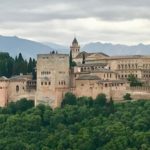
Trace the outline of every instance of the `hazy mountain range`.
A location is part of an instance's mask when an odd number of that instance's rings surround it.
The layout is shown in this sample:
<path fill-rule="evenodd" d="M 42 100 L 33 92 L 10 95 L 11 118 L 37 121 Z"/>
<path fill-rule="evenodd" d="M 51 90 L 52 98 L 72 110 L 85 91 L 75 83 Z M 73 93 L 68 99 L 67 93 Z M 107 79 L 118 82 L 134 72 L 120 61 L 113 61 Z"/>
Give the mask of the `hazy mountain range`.
<path fill-rule="evenodd" d="M 29 40 L 16 37 L 17 36 L 12 37 L 0 36 L 0 51 L 3 52 L 9 52 L 11 56 L 15 57 L 20 51 L 23 55 L 23 56 L 27 58 L 32 57 L 36 58 L 36 55 L 39 54 L 45 53 L 49 53 L 54 50 L 59 52 L 60 53 L 69 53 L 69 47 L 62 45 L 61 45 L 54 43 L 48 42 L 50 43 L 42 43 Z M 107 43 L 96 42 L 94 43 L 88 43 L 82 46 L 81 47 L 81 51 L 83 50 L 89 52 L 101 52 L 105 53 L 109 55 L 150 55 L 150 45 L 138 44 L 139 45 L 130 46 L 118 44 L 114 45 L 115 44 Z"/>
<path fill-rule="evenodd" d="M 148 45 L 140 44 L 131 46 L 119 44 L 104 43 L 98 42 L 94 42 L 96 43 L 89 43 L 83 46 L 82 50 L 85 50 L 89 52 L 91 51 L 98 52 L 103 52 L 109 55 L 150 55 L 150 45 Z"/>

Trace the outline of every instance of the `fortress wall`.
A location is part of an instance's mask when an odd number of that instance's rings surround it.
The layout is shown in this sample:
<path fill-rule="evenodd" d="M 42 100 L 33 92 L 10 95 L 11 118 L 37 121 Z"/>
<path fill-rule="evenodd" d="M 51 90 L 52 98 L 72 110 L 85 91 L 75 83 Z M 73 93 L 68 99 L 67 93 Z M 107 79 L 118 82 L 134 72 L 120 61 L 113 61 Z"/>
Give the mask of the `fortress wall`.
<path fill-rule="evenodd" d="M 69 88 L 70 84 L 69 69 L 69 55 L 61 54 L 40 54 L 42 55 L 38 55 L 37 62 L 37 84 L 36 101 L 36 105 L 40 104 L 38 103 L 42 103 L 48 105 L 49 105 L 54 108 L 57 104 L 59 105 L 60 98 L 61 96 L 62 90 L 60 90 L 60 92 L 58 92 L 59 90 L 58 89 L 64 89 L 64 91 Z"/>
<path fill-rule="evenodd" d="M 4 81 L 0 81 L 0 107 L 3 107 L 7 105 L 8 101 L 8 89 L 9 81 L 7 80 L 2 80 Z"/>

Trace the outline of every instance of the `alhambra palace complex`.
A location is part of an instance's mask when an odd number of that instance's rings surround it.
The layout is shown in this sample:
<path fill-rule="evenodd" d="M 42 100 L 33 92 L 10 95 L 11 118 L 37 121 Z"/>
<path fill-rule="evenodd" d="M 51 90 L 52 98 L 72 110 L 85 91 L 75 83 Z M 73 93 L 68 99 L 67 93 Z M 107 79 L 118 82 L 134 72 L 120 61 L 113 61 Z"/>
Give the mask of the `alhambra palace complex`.
<path fill-rule="evenodd" d="M 79 47 L 78 42 L 75 37 L 69 50 L 72 52 L 72 60 L 78 64 L 70 69 L 69 62 L 69 54 L 59 54 L 55 53 L 45 54 L 37 54 L 37 81 L 32 80 L 32 75 L 23 75 L 15 76 L 10 78 L 2 77 L 0 79 L 0 106 L 2 107 L 6 106 L 9 102 L 18 100 L 24 98 L 31 99 L 35 101 L 35 106 L 41 103 L 44 104 L 49 105 L 54 108 L 60 106 L 62 100 L 66 92 L 71 92 L 77 96 L 77 97 L 86 96 L 95 98 L 99 93 L 105 93 L 108 98 L 112 97 L 111 98 L 116 101 L 121 101 L 126 93 L 130 93 L 132 98 L 138 99 L 142 98 L 146 99 L 150 99 L 150 56 L 132 55 L 134 56 L 109 56 L 103 53 L 94 53 L 80 52 L 80 45 Z M 141 87 L 130 87 L 127 77 L 132 74 L 143 82 L 145 84 Z"/>

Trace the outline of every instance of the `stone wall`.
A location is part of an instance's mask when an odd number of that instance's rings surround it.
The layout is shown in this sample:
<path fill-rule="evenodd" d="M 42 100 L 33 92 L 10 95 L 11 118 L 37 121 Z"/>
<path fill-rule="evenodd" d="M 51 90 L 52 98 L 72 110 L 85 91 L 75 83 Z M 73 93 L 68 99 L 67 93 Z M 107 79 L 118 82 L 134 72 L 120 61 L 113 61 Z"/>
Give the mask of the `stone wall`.
<path fill-rule="evenodd" d="M 0 80 L 0 107 L 3 107 L 7 105 L 8 101 L 8 89 L 9 81 L 7 80 Z"/>
<path fill-rule="evenodd" d="M 60 99 L 61 99 L 63 94 L 66 90 L 66 89 L 69 90 L 70 83 L 69 70 L 69 55 L 61 54 L 42 54 L 37 56 L 37 85 L 36 100 L 36 104 L 37 106 L 40 102 L 41 103 L 49 105 L 54 108 L 55 106 L 56 108 L 59 103 Z M 61 89 L 59 92 L 58 89 Z"/>

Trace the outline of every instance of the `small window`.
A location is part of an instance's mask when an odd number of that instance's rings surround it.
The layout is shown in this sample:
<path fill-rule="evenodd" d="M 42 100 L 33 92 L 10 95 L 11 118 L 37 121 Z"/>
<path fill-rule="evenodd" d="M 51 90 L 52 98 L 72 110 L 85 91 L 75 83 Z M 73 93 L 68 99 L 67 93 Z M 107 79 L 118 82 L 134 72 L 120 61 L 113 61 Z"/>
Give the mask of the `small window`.
<path fill-rule="evenodd" d="M 51 85 L 51 82 L 49 82 L 49 85 Z"/>
<path fill-rule="evenodd" d="M 41 85 L 43 85 L 43 82 L 41 82 Z"/>
<path fill-rule="evenodd" d="M 16 88 L 16 92 L 19 92 L 19 86 L 17 84 Z"/>

